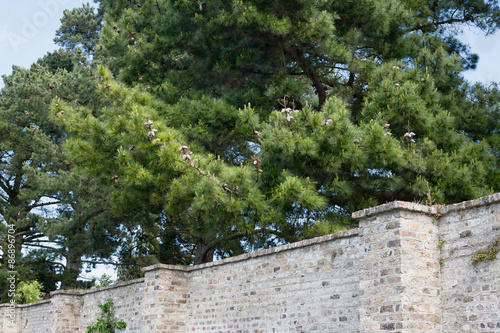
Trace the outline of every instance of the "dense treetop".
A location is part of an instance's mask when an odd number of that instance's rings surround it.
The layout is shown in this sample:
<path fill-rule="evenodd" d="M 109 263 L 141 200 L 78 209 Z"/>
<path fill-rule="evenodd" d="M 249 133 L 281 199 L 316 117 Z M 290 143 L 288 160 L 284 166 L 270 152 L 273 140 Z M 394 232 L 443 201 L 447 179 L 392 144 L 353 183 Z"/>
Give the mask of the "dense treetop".
<path fill-rule="evenodd" d="M 17 69 L 8 77 L 0 98 L 1 123 L 13 129 L 2 131 L 2 216 L 5 224 L 15 223 L 19 229 L 18 246 L 40 246 L 47 238 L 58 246 L 42 248 L 55 259 L 42 261 L 39 270 L 51 270 L 55 281 L 64 277 L 63 287 L 72 287 L 83 266 L 118 255 L 120 279 L 140 276 L 140 268 L 152 263 L 195 264 L 326 233 L 352 226 L 350 212 L 394 200 L 418 201 L 429 204 L 445 204 L 474 198 L 500 190 L 499 151 L 500 92 L 496 83 L 488 85 L 468 83 L 460 73 L 476 66 L 478 57 L 455 37 L 458 30 L 470 25 L 488 34 L 496 32 L 500 22 L 500 6 L 496 1 L 398 0 L 296 0 L 290 1 L 100 0 L 98 10 L 87 6 L 66 12 L 55 40 L 66 49 L 44 57 L 29 70 Z M 53 217 L 31 214 L 33 206 L 51 198 L 60 205 Z M 63 256 L 69 263 L 62 268 L 53 263 Z M 25 255 L 26 261 L 39 262 L 40 256 Z M 40 279 L 46 291 L 50 283 Z"/>

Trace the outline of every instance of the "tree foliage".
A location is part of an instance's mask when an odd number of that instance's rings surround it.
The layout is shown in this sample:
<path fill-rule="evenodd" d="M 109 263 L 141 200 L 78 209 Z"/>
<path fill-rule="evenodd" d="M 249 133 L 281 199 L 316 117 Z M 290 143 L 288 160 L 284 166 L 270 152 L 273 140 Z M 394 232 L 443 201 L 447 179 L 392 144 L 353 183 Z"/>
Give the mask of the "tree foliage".
<path fill-rule="evenodd" d="M 70 11 L 65 9 L 60 28 L 56 32 L 55 43 L 72 50 L 79 48 L 80 49 L 88 54 L 92 54 L 99 37 L 99 31 L 102 24 L 102 14 L 96 11 L 88 3 L 79 8 L 75 8 Z"/>
<path fill-rule="evenodd" d="M 18 284 L 16 289 L 15 296 L 14 301 L 15 299 L 16 304 L 23 304 L 35 302 L 40 300 L 40 297 L 45 294 L 41 291 L 42 287 L 38 281 L 34 281 L 30 282 L 23 281 Z"/>
<path fill-rule="evenodd" d="M 273 215 L 274 221 L 250 226 L 247 230 L 262 231 L 263 237 L 240 238 L 239 244 L 268 246 L 271 238 L 283 242 L 317 234 L 349 222 L 349 214 L 356 210 L 393 200 L 423 201 L 430 204 L 457 202 L 498 191 L 498 113 L 499 91 L 496 85 L 468 84 L 460 73 L 475 66 L 478 58 L 453 35 L 467 24 L 492 34 L 499 27 L 499 5 L 493 2 L 415 1 L 244 1 L 143 1 L 135 3 L 103 1 L 99 3 L 106 19 L 95 55 L 125 84 L 148 92 L 157 98 L 155 122 L 163 120 L 167 130 L 184 135 L 177 145 L 190 147 L 196 157 L 203 153 L 211 154 L 228 167 L 241 165 L 263 171 L 254 174 L 254 186 Z M 166 195 L 157 209 L 161 221 L 171 221 L 171 212 L 191 212 L 191 199 L 200 193 L 217 199 L 214 189 L 203 187 L 201 192 L 181 174 L 160 172 L 168 190 L 157 191 Z M 188 225 L 196 226 L 195 236 L 219 230 L 218 234 L 205 238 L 202 244 L 186 237 L 175 238 L 177 243 L 192 252 L 216 239 L 239 234 L 241 227 L 224 230 L 217 219 L 207 225 L 205 221 L 219 204 L 206 206 L 202 220 L 190 214 Z M 115 170 L 117 183 L 124 181 L 120 172 L 126 172 L 126 176 L 144 174 L 148 180 L 139 182 L 147 192 L 161 182 L 154 175 L 155 163 L 142 163 L 140 169 L 129 172 L 129 162 L 125 157 L 97 172 Z M 114 142 L 114 147 L 102 156 L 121 151 L 128 158 L 132 141 Z M 139 133 L 140 121 L 113 131 L 117 133 L 130 131 L 127 138 Z M 120 195 L 133 197 L 124 207 L 140 201 L 128 189 Z M 162 148 L 165 130 L 158 126 L 158 145 Z M 170 147 L 168 165 L 173 166 L 175 147 Z M 216 244 L 222 256 L 227 245 Z M 203 162 L 192 169 L 205 172 Z M 151 111 L 146 111 L 141 120 L 148 121 Z M 222 210 L 216 216 L 231 220 Z M 95 150 L 96 144 L 89 143 L 87 149 Z M 175 235 L 184 228 L 173 227 Z M 115 127 L 107 125 L 102 134 Z M 91 135 L 76 135 L 81 139 Z M 241 206 L 239 211 L 251 211 Z"/>
<path fill-rule="evenodd" d="M 285 174 L 281 175 L 280 186 L 291 193 L 295 192 L 294 197 L 286 197 L 279 193 L 267 197 L 259 188 L 259 165 L 234 165 L 226 163 L 219 157 L 205 151 L 202 145 L 187 146 L 188 140 L 181 130 L 177 129 L 161 116 L 162 110 L 171 108 L 150 94 L 126 87 L 112 80 L 109 73 L 103 69 L 99 72 L 102 76 L 101 91 L 105 98 L 114 101 L 114 105 L 104 109 L 99 118 L 81 109 L 77 112 L 56 100 L 54 112 L 65 112 L 61 117 L 71 134 L 68 144 L 74 161 L 116 188 L 111 198 L 117 214 L 132 217 L 130 226 L 124 222 L 132 235 L 139 225 L 139 232 L 145 236 L 149 234 L 152 239 L 148 241 L 156 251 L 168 251 L 163 261 L 190 263 L 193 259 L 180 253 L 187 251 L 194 255 L 194 262 L 199 263 L 210 260 L 217 245 L 251 236 L 257 231 L 263 232 L 269 226 L 284 218 L 278 209 L 270 209 L 285 202 L 296 202 L 310 209 L 322 208 L 324 203 L 308 180 Z M 154 243 L 155 238 L 162 238 L 161 244 Z M 217 101 L 205 101 L 211 105 Z"/>
<path fill-rule="evenodd" d="M 88 6 L 66 12 L 55 41 L 68 49 L 46 57 L 28 72 L 17 68 L 2 94 L 1 110 L 8 138 L 2 139 L 5 208 L 10 207 L 21 232 L 32 232 L 64 245 L 53 256 L 63 255 L 73 263 L 72 282 L 86 260 L 107 258 L 116 250 L 120 279 L 140 276 L 142 266 L 158 263 L 196 264 L 351 227 L 351 212 L 393 200 L 419 201 L 431 204 L 443 204 L 471 199 L 500 190 L 499 89 L 497 84 L 468 83 L 461 73 L 476 66 L 478 58 L 455 34 L 466 26 L 491 34 L 499 29 L 500 5 L 495 1 L 399 0 L 326 1 L 322 0 L 264 1 L 219 0 L 207 2 L 188 0 L 99 1 L 98 11 Z M 43 220 L 31 210 L 48 197 L 59 201 L 56 217 Z M 34 80 L 41 68 L 40 80 L 21 89 L 16 82 Z M 42 107 L 32 111 L 25 104 L 34 97 Z M 18 194 L 10 188 L 16 184 L 25 194 Z M 33 152 L 14 148 L 33 145 Z M 29 254 L 35 259 L 42 255 L 36 251 Z M 9 196 L 20 201 L 15 206 Z M 25 236 L 19 243 L 31 240 Z"/>
<path fill-rule="evenodd" d="M 58 51 L 42 58 L 29 69 L 14 67 L 12 75 L 4 77 L 6 85 L 2 91 L 0 102 L 1 131 L 0 138 L 0 209 L 2 240 L 7 236 L 6 225 L 13 225 L 15 230 L 16 266 L 19 281 L 34 282 L 39 281 L 45 293 L 55 290 L 59 281 L 63 288 L 74 287 L 85 256 L 110 257 L 118 243 L 111 235 L 120 225 L 107 215 L 105 220 L 101 219 L 109 210 L 104 199 L 106 188 L 98 185 L 89 176 L 74 168 L 67 154 L 64 142 L 67 134 L 55 118 L 59 117 L 50 113 L 52 100 L 57 97 L 74 106 L 85 105 L 90 108 L 97 108 L 99 102 L 93 97 L 92 70 L 84 64 L 86 59 L 73 52 Z M 0 274 L 4 275 L 7 271 L 6 241 L 2 241 L 2 254 L 0 258 Z M 2 300 L 7 300 L 5 279 L 0 283 Z"/>

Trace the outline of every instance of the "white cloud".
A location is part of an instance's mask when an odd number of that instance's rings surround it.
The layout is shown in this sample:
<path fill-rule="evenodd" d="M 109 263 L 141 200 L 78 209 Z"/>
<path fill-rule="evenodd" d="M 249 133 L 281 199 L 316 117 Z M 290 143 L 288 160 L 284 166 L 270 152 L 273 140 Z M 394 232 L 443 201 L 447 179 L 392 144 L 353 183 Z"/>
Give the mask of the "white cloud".
<path fill-rule="evenodd" d="M 1 26 L 0 29 L 0 42 L 8 41 L 8 32 L 9 30 L 7 26 Z"/>

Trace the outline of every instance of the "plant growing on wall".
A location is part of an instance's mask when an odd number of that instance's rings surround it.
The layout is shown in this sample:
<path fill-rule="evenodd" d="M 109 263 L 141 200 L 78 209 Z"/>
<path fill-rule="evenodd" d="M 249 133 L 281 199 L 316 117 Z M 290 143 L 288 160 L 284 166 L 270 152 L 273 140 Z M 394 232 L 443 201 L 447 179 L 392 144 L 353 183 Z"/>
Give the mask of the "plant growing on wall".
<path fill-rule="evenodd" d="M 102 311 L 101 315 L 98 319 L 96 324 L 88 326 L 86 332 L 87 333 L 92 333 L 96 332 L 101 333 L 113 333 L 117 330 L 121 330 L 126 328 L 126 323 L 122 321 L 115 318 L 114 311 L 113 306 L 114 308 L 113 300 L 109 297 L 104 304 L 99 304 L 98 306 Z"/>
<path fill-rule="evenodd" d="M 494 241 L 485 249 L 476 251 L 472 256 L 472 265 L 476 265 L 482 262 L 492 261 L 496 259 L 497 255 L 500 251 L 500 238 L 499 238 Z"/>

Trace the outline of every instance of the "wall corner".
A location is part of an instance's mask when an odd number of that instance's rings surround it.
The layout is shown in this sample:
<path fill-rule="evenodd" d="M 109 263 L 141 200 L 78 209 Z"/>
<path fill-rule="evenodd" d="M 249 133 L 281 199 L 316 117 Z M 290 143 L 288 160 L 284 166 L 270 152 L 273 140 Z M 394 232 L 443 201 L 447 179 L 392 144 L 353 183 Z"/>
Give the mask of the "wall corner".
<path fill-rule="evenodd" d="M 187 308 L 189 296 L 188 285 L 188 272 L 186 267 L 160 264 L 143 268 L 145 273 L 144 284 L 144 296 L 142 309 L 141 326 L 144 331 L 162 333 L 169 333 L 186 332 Z"/>
<path fill-rule="evenodd" d="M 360 332 L 437 332 L 441 332 L 440 259 L 438 226 L 433 216 L 433 207 L 403 202 L 395 202 L 355 213 L 353 217 L 359 219 L 361 241 L 360 260 Z"/>
<path fill-rule="evenodd" d="M 62 333 L 78 331 L 81 308 L 81 292 L 69 290 L 58 290 L 50 293 L 51 297 L 51 306 L 50 310 L 51 314 L 51 333 Z"/>

